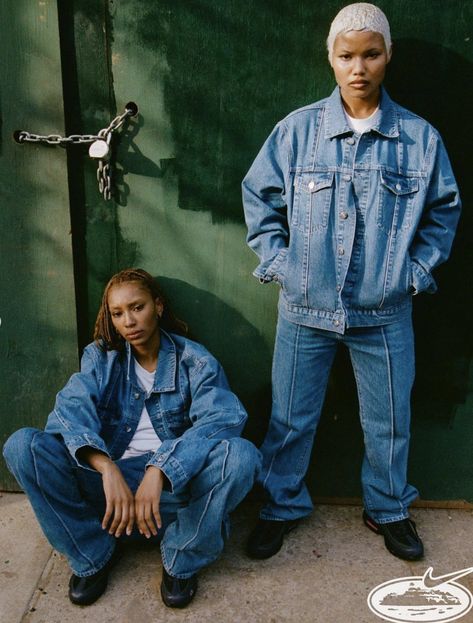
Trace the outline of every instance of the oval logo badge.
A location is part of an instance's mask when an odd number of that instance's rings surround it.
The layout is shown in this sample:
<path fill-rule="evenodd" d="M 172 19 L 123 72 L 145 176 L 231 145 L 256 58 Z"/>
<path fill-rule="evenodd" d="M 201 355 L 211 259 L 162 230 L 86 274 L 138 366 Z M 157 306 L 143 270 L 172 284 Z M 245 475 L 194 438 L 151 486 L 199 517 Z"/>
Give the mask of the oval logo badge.
<path fill-rule="evenodd" d="M 394 579 L 379 585 L 370 592 L 367 602 L 369 607 L 372 612 L 386 621 L 408 623 L 415 621 L 421 621 L 425 623 L 449 622 L 459 619 L 469 612 L 473 606 L 473 594 L 462 585 L 455 581 L 461 577 L 473 572 L 473 567 L 436 577 L 432 575 L 433 570 L 431 566 L 423 576 L 413 576 Z"/>

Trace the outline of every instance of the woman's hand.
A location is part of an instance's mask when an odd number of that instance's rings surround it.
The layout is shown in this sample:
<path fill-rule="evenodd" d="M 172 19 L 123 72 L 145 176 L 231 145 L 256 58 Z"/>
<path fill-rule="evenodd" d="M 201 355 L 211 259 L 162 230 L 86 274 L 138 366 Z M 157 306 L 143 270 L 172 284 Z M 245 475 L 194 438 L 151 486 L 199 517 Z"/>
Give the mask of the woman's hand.
<path fill-rule="evenodd" d="M 133 495 L 126 482 L 118 466 L 105 454 L 92 448 L 80 448 L 80 459 L 85 461 L 102 475 L 102 480 L 106 504 L 106 508 L 102 523 L 102 527 L 104 530 L 108 529 L 109 534 L 119 538 L 125 529 L 127 536 L 131 534 L 135 520 L 135 511 Z"/>
<path fill-rule="evenodd" d="M 135 494 L 135 513 L 137 526 L 141 534 L 149 538 L 153 535 L 157 536 L 157 529 L 162 528 L 162 523 L 159 510 L 160 499 L 164 481 L 163 474 L 159 468 L 150 465 L 146 471 L 142 481 Z"/>

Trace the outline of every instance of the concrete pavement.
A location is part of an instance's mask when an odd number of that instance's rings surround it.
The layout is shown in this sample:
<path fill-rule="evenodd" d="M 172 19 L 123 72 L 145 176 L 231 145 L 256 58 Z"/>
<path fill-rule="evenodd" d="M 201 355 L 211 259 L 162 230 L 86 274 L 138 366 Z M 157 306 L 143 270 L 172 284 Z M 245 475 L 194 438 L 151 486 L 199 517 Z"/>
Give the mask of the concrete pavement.
<path fill-rule="evenodd" d="M 50 548 L 40 531 L 26 498 L 21 494 L 2 494 L 0 498 L 1 552 L 0 569 L 0 623 L 7 623 L 241 623 L 378 623 L 383 620 L 368 609 L 367 596 L 373 588 L 384 582 L 407 576 L 421 576 L 430 565 L 438 575 L 473 566 L 473 510 L 417 509 L 412 512 L 425 543 L 426 556 L 423 561 L 412 563 L 399 560 L 388 553 L 381 538 L 370 532 L 361 523 L 361 507 L 322 505 L 287 538 L 281 552 L 270 560 L 260 562 L 249 560 L 243 550 L 245 540 L 256 519 L 257 509 L 254 501 L 248 501 L 234 513 L 232 536 L 221 559 L 200 574 L 198 592 L 192 604 L 184 610 L 170 610 L 162 604 L 159 594 L 161 571 L 159 551 L 156 547 L 128 547 L 120 564 L 111 572 L 108 590 L 94 605 L 87 607 L 72 606 L 67 597 L 67 586 L 70 573 L 65 559 Z M 473 574 L 461 578 L 460 584 L 473 592 Z M 473 623 L 473 609 L 459 618 L 460 623 Z M 416 620 L 429 621 L 429 615 Z"/>

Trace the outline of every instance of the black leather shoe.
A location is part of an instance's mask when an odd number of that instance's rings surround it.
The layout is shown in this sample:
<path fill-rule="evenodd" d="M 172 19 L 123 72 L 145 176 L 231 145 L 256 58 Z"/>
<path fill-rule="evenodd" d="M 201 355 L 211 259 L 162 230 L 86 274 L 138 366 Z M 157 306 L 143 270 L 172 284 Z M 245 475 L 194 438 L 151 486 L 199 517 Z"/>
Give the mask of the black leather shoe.
<path fill-rule="evenodd" d="M 121 556 L 121 552 L 117 548 L 111 558 L 101 570 L 91 576 L 81 577 L 72 574 L 69 583 L 69 597 L 71 602 L 77 605 L 90 605 L 96 601 L 105 591 L 107 587 L 109 573 L 114 564 L 118 561 Z"/>
<path fill-rule="evenodd" d="M 164 604 L 169 607 L 182 608 L 188 605 L 194 597 L 197 590 L 197 575 L 195 574 L 189 578 L 185 579 L 176 578 L 167 573 L 163 566 L 163 568 L 161 587 L 161 594 Z"/>
<path fill-rule="evenodd" d="M 417 532 L 415 524 L 412 520 L 406 519 L 390 523 L 380 524 L 376 522 L 364 511 L 363 514 L 363 521 L 368 528 L 377 534 L 383 535 L 386 548 L 394 555 L 402 559 L 409 560 L 417 560 L 423 557 L 424 553 L 423 544 Z"/>
<path fill-rule="evenodd" d="M 266 520 L 260 519 L 250 536 L 248 540 L 246 550 L 249 557 L 256 559 L 266 559 L 276 554 L 281 549 L 285 535 L 292 531 L 298 524 L 298 520 L 286 521 Z"/>

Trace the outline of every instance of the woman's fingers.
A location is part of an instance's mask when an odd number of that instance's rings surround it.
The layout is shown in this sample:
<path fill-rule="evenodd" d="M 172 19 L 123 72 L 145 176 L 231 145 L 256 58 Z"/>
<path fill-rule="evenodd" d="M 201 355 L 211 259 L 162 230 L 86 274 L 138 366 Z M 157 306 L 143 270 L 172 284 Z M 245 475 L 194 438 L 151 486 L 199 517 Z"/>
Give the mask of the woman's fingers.
<path fill-rule="evenodd" d="M 152 509 L 154 520 L 159 530 L 162 526 L 161 515 L 160 517 L 159 507 L 159 503 L 155 501 L 154 500 L 152 507 Z"/>
<path fill-rule="evenodd" d="M 137 525 L 141 534 L 148 538 L 152 535 L 156 536 L 158 533 L 158 529 L 161 528 L 162 524 L 159 512 L 159 504 L 148 501 L 143 501 L 137 500 L 135 511 Z"/>

